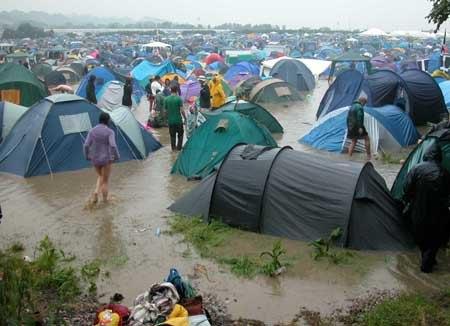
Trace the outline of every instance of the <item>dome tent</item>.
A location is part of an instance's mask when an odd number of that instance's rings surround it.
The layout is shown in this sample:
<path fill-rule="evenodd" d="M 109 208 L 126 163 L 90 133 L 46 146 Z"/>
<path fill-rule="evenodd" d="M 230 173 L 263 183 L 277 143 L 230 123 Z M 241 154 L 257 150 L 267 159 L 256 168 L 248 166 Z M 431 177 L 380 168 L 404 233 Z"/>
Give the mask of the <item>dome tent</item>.
<path fill-rule="evenodd" d="M 288 83 L 292 85 L 299 91 L 312 91 L 315 87 L 315 79 L 312 73 L 305 64 L 300 61 L 293 59 L 284 59 L 277 62 L 271 70 L 270 75 L 271 77 L 283 80 Z"/>
<path fill-rule="evenodd" d="M 251 117 L 259 123 L 263 125 L 272 133 L 283 133 L 283 128 L 277 120 L 271 113 L 261 106 L 257 104 L 241 100 L 237 101 L 232 101 L 225 104 L 221 107 L 215 110 L 204 113 L 202 114 L 207 118 L 220 114 L 226 111 L 236 111 L 247 116 Z"/>
<path fill-rule="evenodd" d="M 0 102 L 0 144 L 10 132 L 15 124 L 20 118 L 29 108 L 21 106 L 8 102 Z"/>
<path fill-rule="evenodd" d="M 79 86 L 76 92 L 76 95 L 80 96 L 85 98 L 87 96 L 86 92 L 86 88 L 89 80 L 92 75 L 96 76 L 95 89 L 97 94 L 107 82 L 117 79 L 113 72 L 108 69 L 104 67 L 96 67 L 89 72 L 81 81 Z"/>
<path fill-rule="evenodd" d="M 46 75 L 44 79 L 47 86 L 53 86 L 64 85 L 68 82 L 67 81 L 63 73 L 56 70 L 53 71 Z"/>
<path fill-rule="evenodd" d="M 61 72 L 64 76 L 67 82 L 71 84 L 74 84 L 79 82 L 80 80 L 80 75 L 73 69 L 69 67 L 65 66 L 55 69 L 57 70 L 55 71 Z"/>
<path fill-rule="evenodd" d="M 31 71 L 41 80 L 44 80 L 45 76 L 52 72 L 52 66 L 48 65 L 50 64 L 42 63 L 38 63 L 40 64 L 36 64 L 31 67 Z"/>
<path fill-rule="evenodd" d="M 203 178 L 212 172 L 216 166 L 220 163 L 231 148 L 237 144 L 242 143 L 249 143 L 268 146 L 276 146 L 276 143 L 267 129 L 251 118 L 237 112 L 231 111 L 212 116 L 198 128 L 195 131 L 184 146 L 173 167 L 171 173 L 183 175 L 188 178 Z"/>
<path fill-rule="evenodd" d="M 49 94 L 48 90 L 45 86 L 30 70 L 26 69 L 23 65 L 11 63 L 6 63 L 1 65 L 0 66 L 0 100 L 14 103 L 20 105 L 29 107 Z"/>
<path fill-rule="evenodd" d="M 98 107 L 108 110 L 112 111 L 118 107 L 122 107 L 122 102 L 124 91 L 123 87 L 124 85 L 122 82 L 115 80 L 107 82 L 98 92 L 97 95 Z M 132 106 L 137 106 L 138 100 L 133 92 L 132 97 Z"/>
<path fill-rule="evenodd" d="M 208 223 L 214 216 L 229 225 L 251 231 L 298 240 L 311 241 L 327 236 L 339 226 L 343 231 L 343 236 L 339 239 L 338 246 L 356 249 L 379 250 L 403 250 L 413 247 L 410 235 L 402 222 L 401 213 L 390 196 L 383 179 L 375 170 L 371 163 L 364 164 L 326 160 L 324 158 L 286 148 L 269 148 L 247 145 L 238 145 L 231 150 L 216 173 L 203 180 L 199 185 L 168 208 L 174 212 L 190 216 L 202 216 Z"/>
<path fill-rule="evenodd" d="M 419 137 L 420 136 L 408 114 L 396 106 L 388 105 L 376 109 L 369 107 L 365 107 L 364 124 L 368 132 L 372 151 L 376 153 L 381 150 L 383 152 L 394 152 L 411 145 L 416 144 Z M 350 145 L 350 141 L 347 137 L 347 117 L 350 107 L 346 107 L 331 112 L 318 120 L 309 132 L 299 140 L 299 142 L 313 147 L 320 150 L 326 150 L 332 152 L 341 152 Z M 357 144 L 356 151 L 364 151 L 363 141 L 361 139 Z"/>
<path fill-rule="evenodd" d="M 235 86 L 242 80 L 247 79 L 251 77 L 259 75 L 259 67 L 249 62 L 239 62 L 228 69 L 223 78 L 233 87 L 237 87 Z"/>
<path fill-rule="evenodd" d="M 426 136 L 424 140 L 419 144 L 415 148 L 408 157 L 397 175 L 391 190 L 393 197 L 399 200 L 403 197 L 403 188 L 408 172 L 412 170 L 416 165 L 423 162 L 424 155 L 433 144 L 438 143 L 442 152 L 442 164 L 446 170 L 450 172 L 450 130 L 447 124 L 444 128 L 440 128 Z"/>
<path fill-rule="evenodd" d="M 131 144 L 139 151 L 140 157 L 145 158 L 147 157 L 149 153 L 161 147 L 157 140 L 138 122 L 129 108 L 121 106 L 117 106 L 112 110 L 103 109 L 103 111 L 107 112 L 111 117 L 112 122 L 118 127 L 121 128 L 119 132 L 124 134 L 126 138 L 131 140 Z"/>
<path fill-rule="evenodd" d="M 26 177 L 50 174 L 81 169 L 89 167 L 91 163 L 84 158 L 83 144 L 89 130 L 98 123 L 101 110 L 80 97 L 73 95 L 64 94 L 50 96 L 41 101 L 28 110 L 17 123 L 0 147 L 0 171 Z M 131 139 L 127 137 L 125 133 L 112 122 L 110 126 L 115 132 L 118 149 L 121 156 L 120 162 L 138 159 L 145 159 L 148 154 L 162 147 L 156 140 L 151 137 L 146 140 L 146 156 L 141 153 Z"/>
<path fill-rule="evenodd" d="M 294 86 L 282 80 L 273 78 L 275 79 L 269 79 L 259 82 L 251 91 L 249 96 L 249 100 L 253 102 L 258 103 L 264 104 L 265 103 L 294 102 L 302 100 L 302 96 L 301 95 Z"/>
<path fill-rule="evenodd" d="M 410 116 L 416 125 L 420 125 L 430 122 L 439 122 L 446 113 L 448 115 L 442 93 L 438 85 L 432 77 L 425 72 L 415 69 L 407 70 L 399 74 L 389 70 L 379 70 L 370 75 L 365 76 L 356 70 L 352 69 L 339 74 L 322 99 L 317 114 L 317 118 L 324 116 L 328 113 L 343 107 L 348 106 L 362 95 L 367 97 L 368 101 L 367 105 L 373 107 L 378 107 L 389 104 L 401 106 Z"/>

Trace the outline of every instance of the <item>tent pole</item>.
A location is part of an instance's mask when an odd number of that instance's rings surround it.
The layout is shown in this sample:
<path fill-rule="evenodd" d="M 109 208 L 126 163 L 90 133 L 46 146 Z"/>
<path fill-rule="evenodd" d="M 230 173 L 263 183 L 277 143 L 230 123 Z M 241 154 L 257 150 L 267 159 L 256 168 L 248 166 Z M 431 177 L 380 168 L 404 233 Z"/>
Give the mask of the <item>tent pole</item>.
<path fill-rule="evenodd" d="M 41 135 L 39 138 L 40 138 L 42 149 L 43 147 L 44 154 L 47 164 L 49 168 L 51 178 L 53 181 L 53 174 L 49 159 L 48 158 L 47 154 L 46 149 L 43 142 Z"/>

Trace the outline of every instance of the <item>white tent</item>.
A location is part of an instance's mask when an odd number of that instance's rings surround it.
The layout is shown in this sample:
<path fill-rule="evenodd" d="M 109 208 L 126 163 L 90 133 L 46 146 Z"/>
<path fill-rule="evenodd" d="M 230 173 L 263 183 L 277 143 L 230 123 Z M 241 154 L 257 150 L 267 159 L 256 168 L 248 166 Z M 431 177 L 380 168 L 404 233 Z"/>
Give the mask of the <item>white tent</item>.
<path fill-rule="evenodd" d="M 142 45 L 141 48 L 144 49 L 151 49 L 149 50 L 158 49 L 170 49 L 173 47 L 169 44 L 168 44 L 161 42 L 150 42 L 150 43 Z"/>
<path fill-rule="evenodd" d="M 372 37 L 379 36 L 387 36 L 388 34 L 382 30 L 377 28 L 371 28 L 359 34 L 362 36 L 367 36 L 369 37 L 374 36 Z"/>
<path fill-rule="evenodd" d="M 97 95 L 98 101 L 98 107 L 105 110 L 112 111 L 117 108 L 122 106 L 122 101 L 124 92 L 123 87 L 124 84 L 119 81 L 110 81 L 104 85 L 100 91 Z M 136 108 L 136 104 L 132 96 L 132 106 Z"/>
<path fill-rule="evenodd" d="M 294 60 L 298 60 L 307 66 L 308 68 L 316 78 L 321 74 L 329 67 L 331 66 L 331 61 L 312 59 L 299 58 Z M 281 60 L 288 59 L 295 59 L 290 57 L 285 56 L 278 58 L 269 60 L 262 62 L 261 69 L 261 74 L 268 76 L 271 70 L 275 65 L 275 64 Z"/>
<path fill-rule="evenodd" d="M 395 32 L 391 32 L 390 35 L 400 37 L 409 37 L 425 39 L 428 38 L 436 38 L 436 34 L 427 32 L 417 31 L 393 31 Z"/>

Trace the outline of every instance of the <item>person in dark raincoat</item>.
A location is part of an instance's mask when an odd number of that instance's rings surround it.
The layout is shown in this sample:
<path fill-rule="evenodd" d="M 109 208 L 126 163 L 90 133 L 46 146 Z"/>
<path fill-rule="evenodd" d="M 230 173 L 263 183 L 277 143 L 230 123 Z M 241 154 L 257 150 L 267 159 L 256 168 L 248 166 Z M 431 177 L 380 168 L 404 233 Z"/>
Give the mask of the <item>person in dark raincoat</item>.
<path fill-rule="evenodd" d="M 132 81 L 130 77 L 127 77 L 124 87 L 124 89 L 122 101 L 122 105 L 127 107 L 131 109 L 132 105 L 132 91 L 133 93 Z"/>
<path fill-rule="evenodd" d="M 421 251 L 422 260 L 421 267 L 421 271 L 425 273 L 431 273 L 436 262 L 436 256 L 439 249 L 447 244 L 450 234 L 450 214 L 449 210 L 450 186 L 450 174 L 441 166 L 442 158 L 442 154 L 441 149 L 437 143 L 433 143 L 424 155 L 423 162 L 417 165 L 408 173 L 404 187 L 404 194 L 403 201 L 406 205 L 405 211 L 405 215 L 410 225 L 414 239 Z"/>
<path fill-rule="evenodd" d="M 97 104 L 97 101 L 95 89 L 95 83 L 96 77 L 95 75 L 91 75 L 89 78 L 88 83 L 86 89 L 86 97 L 89 102 L 93 104 Z"/>
<path fill-rule="evenodd" d="M 356 145 L 359 139 L 364 139 L 365 147 L 367 156 L 367 160 L 371 159 L 370 139 L 368 135 L 367 131 L 364 125 L 364 107 L 367 102 L 367 98 L 361 96 L 357 101 L 353 102 L 353 103 L 348 112 L 347 121 L 347 138 L 351 140 L 351 143 L 348 150 L 348 153 L 350 157 L 352 156 Z"/>

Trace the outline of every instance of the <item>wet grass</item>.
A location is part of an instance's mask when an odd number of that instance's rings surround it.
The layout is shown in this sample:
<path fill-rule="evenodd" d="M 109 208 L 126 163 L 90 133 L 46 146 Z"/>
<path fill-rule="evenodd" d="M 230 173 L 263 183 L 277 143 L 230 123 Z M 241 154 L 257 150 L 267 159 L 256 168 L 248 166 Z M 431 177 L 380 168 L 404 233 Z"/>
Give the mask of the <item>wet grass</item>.
<path fill-rule="evenodd" d="M 362 325 L 370 326 L 393 325 L 423 326 L 434 325 L 450 325 L 450 310 L 448 304 L 450 301 L 450 291 L 439 296 L 431 298 L 420 294 L 405 294 L 393 299 L 389 299 L 381 303 L 368 312 L 363 315 Z"/>
<path fill-rule="evenodd" d="M 7 325 L 25 325 L 38 324 L 44 320 L 51 324 L 63 324 L 60 313 L 86 293 L 94 294 L 96 289 L 95 282 L 100 272 L 100 266 L 96 263 L 91 263 L 84 266 L 79 270 L 70 264 L 76 257 L 67 255 L 61 250 L 57 249 L 47 236 L 38 245 L 35 249 L 35 254 L 31 261 L 25 261 L 20 253 L 23 251 L 24 247 L 15 243 L 5 250 L 0 252 L 0 320 Z"/>
<path fill-rule="evenodd" d="M 383 292 L 375 293 L 365 297 L 354 299 L 349 307 L 344 311 L 339 309 L 327 316 L 322 316 L 319 312 L 302 309 L 291 323 L 280 324 L 284 326 L 297 325 L 300 320 L 306 325 L 317 325 L 324 326 L 341 325 L 364 326 L 389 326 L 393 325 L 398 326 L 443 326 L 450 325 L 450 292 L 446 291 L 436 295 L 427 295 L 416 293 L 396 293 Z"/>
<path fill-rule="evenodd" d="M 226 247 L 244 232 L 232 228 L 218 221 L 212 221 L 210 224 L 204 223 L 202 219 L 196 218 L 189 218 L 182 216 L 175 216 L 169 220 L 170 229 L 169 234 L 180 234 L 184 236 L 184 241 L 192 245 L 202 258 L 211 258 L 220 264 L 228 266 L 231 272 L 239 277 L 252 278 L 259 274 L 270 276 L 274 276 L 279 268 L 290 266 L 287 256 L 285 258 L 286 251 L 283 246 L 281 241 L 275 241 L 271 249 L 264 252 L 255 252 L 233 255 L 229 250 L 225 255 L 223 251 Z M 190 257 L 190 251 L 186 251 L 182 254 L 185 258 Z"/>

